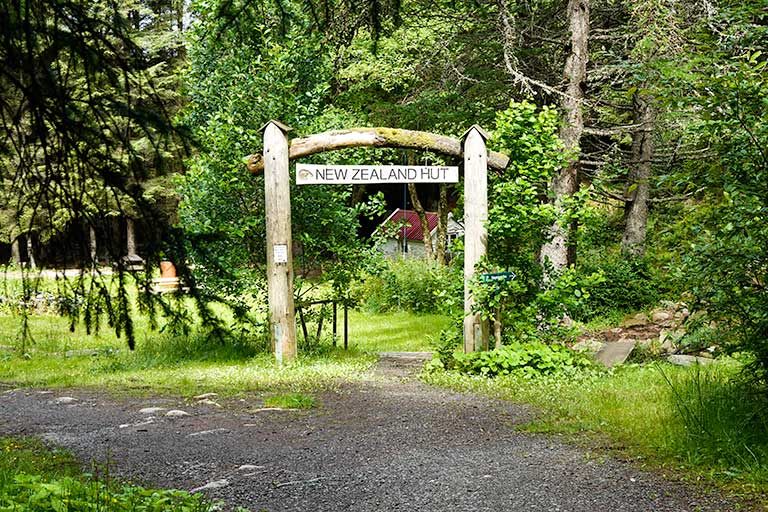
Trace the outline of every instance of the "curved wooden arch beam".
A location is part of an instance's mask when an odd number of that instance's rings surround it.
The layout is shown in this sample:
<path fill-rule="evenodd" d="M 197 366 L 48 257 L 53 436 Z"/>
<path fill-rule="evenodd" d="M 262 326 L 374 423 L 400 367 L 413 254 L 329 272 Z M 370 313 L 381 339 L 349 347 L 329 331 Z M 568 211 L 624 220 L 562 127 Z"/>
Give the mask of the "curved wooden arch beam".
<path fill-rule="evenodd" d="M 373 128 L 357 128 L 345 130 L 331 131 L 293 139 L 289 144 L 289 156 L 291 160 L 328 151 L 359 147 L 379 147 L 428 150 L 459 158 L 463 156 L 462 144 L 460 140 L 427 132 L 379 127 Z M 496 170 L 503 170 L 508 164 L 510 158 L 502 153 L 488 152 L 488 166 Z M 264 162 L 262 154 L 254 154 L 247 158 L 248 169 L 253 174 L 258 174 L 264 171 Z"/>

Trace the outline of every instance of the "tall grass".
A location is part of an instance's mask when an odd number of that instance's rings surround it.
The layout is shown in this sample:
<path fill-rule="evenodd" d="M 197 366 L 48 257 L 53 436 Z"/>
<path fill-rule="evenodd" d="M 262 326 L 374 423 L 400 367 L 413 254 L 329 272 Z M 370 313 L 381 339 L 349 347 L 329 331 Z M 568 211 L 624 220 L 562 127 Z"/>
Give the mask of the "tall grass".
<path fill-rule="evenodd" d="M 668 417 L 664 426 L 674 443 L 673 451 L 691 464 L 718 467 L 726 474 L 741 472 L 768 478 L 768 397 L 765 390 L 756 388 L 754 384 L 717 365 L 704 367 L 696 365 L 691 370 L 672 379 L 663 368 L 659 371 L 669 386 L 671 403 L 674 407 L 675 415 Z"/>

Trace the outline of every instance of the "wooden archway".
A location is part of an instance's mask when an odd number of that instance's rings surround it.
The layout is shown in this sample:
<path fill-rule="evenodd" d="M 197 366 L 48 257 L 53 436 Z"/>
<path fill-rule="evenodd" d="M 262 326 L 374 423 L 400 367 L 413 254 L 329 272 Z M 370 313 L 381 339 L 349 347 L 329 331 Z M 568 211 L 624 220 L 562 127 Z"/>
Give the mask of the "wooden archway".
<path fill-rule="evenodd" d="M 264 135 L 264 153 L 251 155 L 246 159 L 249 171 L 254 174 L 264 173 L 267 234 L 267 269 L 270 330 L 276 359 L 281 363 L 293 360 L 296 355 L 296 330 L 294 305 L 289 160 L 329 151 L 358 147 L 379 147 L 426 150 L 463 158 L 465 177 L 464 201 L 465 205 L 464 304 L 465 308 L 464 329 L 464 351 L 469 352 L 488 347 L 488 324 L 478 313 L 472 313 L 473 302 L 468 286 L 476 265 L 486 252 L 486 237 L 485 224 L 488 215 L 487 198 L 487 167 L 500 170 L 507 166 L 509 159 L 505 154 L 487 151 L 485 143 L 489 135 L 477 125 L 473 125 L 459 140 L 427 132 L 386 128 L 360 128 L 326 132 L 288 141 L 287 133 L 291 128 L 273 119 L 262 128 Z"/>

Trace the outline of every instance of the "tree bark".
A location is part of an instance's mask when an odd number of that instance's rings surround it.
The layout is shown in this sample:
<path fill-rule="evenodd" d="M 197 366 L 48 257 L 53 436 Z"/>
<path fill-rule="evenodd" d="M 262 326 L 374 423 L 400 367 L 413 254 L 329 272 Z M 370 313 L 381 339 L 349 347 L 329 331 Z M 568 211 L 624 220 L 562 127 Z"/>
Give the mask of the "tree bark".
<path fill-rule="evenodd" d="M 290 160 L 327 151 L 358 147 L 383 147 L 407 149 L 429 150 L 454 157 L 463 158 L 462 142 L 456 139 L 426 132 L 378 127 L 379 128 L 356 128 L 347 130 L 331 131 L 290 140 L 289 156 Z M 488 152 L 488 164 L 492 169 L 503 170 L 509 162 L 509 156 L 496 152 Z M 264 160 L 261 154 L 249 155 L 247 160 L 248 170 L 254 174 L 258 174 L 264 171 Z"/>
<path fill-rule="evenodd" d="M 33 240 L 31 234 L 27 234 L 25 238 L 26 238 L 27 254 L 28 263 L 29 267 L 35 269 L 37 267 L 34 255 L 34 247 Z"/>
<path fill-rule="evenodd" d="M 97 242 L 95 229 L 92 225 L 88 225 L 88 229 L 89 249 L 90 261 L 95 264 L 97 261 Z"/>
<path fill-rule="evenodd" d="M 137 255 L 136 248 L 135 225 L 134 220 L 130 218 L 126 217 L 126 240 L 127 256 L 130 258 Z"/>
<path fill-rule="evenodd" d="M 442 182 L 439 186 L 438 219 L 437 231 L 436 250 L 436 260 L 439 265 L 446 265 L 447 235 L 448 213 L 448 185 Z"/>
<path fill-rule="evenodd" d="M 625 222 L 621 248 L 624 255 L 632 257 L 642 257 L 645 253 L 645 243 L 647 228 L 649 193 L 649 181 L 651 174 L 651 165 L 654 152 L 653 131 L 655 119 L 655 113 L 650 99 L 647 95 L 640 93 L 635 93 L 633 97 L 633 115 L 635 123 L 642 127 L 633 133 L 632 156 L 632 162 L 626 191 Z"/>
<path fill-rule="evenodd" d="M 11 260 L 14 264 L 19 265 L 21 264 L 21 255 L 19 243 L 19 239 L 17 238 L 12 241 L 11 246 Z"/>
<path fill-rule="evenodd" d="M 16 265 L 21 265 L 21 248 L 19 248 L 19 239 L 17 238 L 11 242 L 11 261 Z"/>
<path fill-rule="evenodd" d="M 582 105 L 585 96 L 586 76 L 586 69 L 588 61 L 589 21 L 589 0 L 569 0 L 568 10 L 571 38 L 571 51 L 566 61 L 564 75 L 569 84 L 561 104 L 567 118 L 559 134 L 569 154 L 569 160 L 566 166 L 552 181 L 551 188 L 559 219 L 549 230 L 549 241 L 544 244 L 541 250 L 542 261 L 548 260 L 553 271 L 557 272 L 565 268 L 571 263 L 568 259 L 569 232 L 568 227 L 562 224 L 562 217 L 565 213 L 564 202 L 578 190 L 578 171 L 579 147 L 584 128 Z"/>
<path fill-rule="evenodd" d="M 426 212 L 419 199 L 415 183 L 408 183 L 408 189 L 414 209 L 418 216 L 420 221 L 422 231 L 424 247 L 424 252 L 425 260 L 429 261 L 433 261 L 433 252 L 431 236 Z"/>

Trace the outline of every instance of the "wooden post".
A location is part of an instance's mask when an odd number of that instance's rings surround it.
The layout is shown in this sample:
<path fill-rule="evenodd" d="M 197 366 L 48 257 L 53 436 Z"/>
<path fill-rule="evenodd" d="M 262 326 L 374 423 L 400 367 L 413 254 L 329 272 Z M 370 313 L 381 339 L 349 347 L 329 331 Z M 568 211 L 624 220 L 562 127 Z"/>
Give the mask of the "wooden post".
<path fill-rule="evenodd" d="M 265 200 L 267 236 L 267 270 L 270 323 L 273 348 L 278 363 L 291 362 L 296 356 L 296 330 L 293 285 L 290 187 L 287 131 L 291 129 L 276 121 L 271 121 L 264 126 Z"/>
<path fill-rule="evenodd" d="M 343 318 L 344 324 L 343 328 L 344 330 L 343 334 L 344 338 L 344 349 L 347 350 L 348 348 L 348 305 L 345 299 L 344 306 L 344 320 Z"/>
<path fill-rule="evenodd" d="M 487 195 L 487 179 L 488 153 L 485 145 L 488 135 L 477 125 L 473 125 L 464 135 L 464 189 L 465 217 L 464 288 L 464 307 L 465 316 L 463 325 L 465 353 L 488 349 L 489 326 L 487 321 L 483 321 L 479 313 L 471 313 L 474 302 L 469 289 L 469 284 L 475 272 L 475 267 L 486 252 L 486 232 L 485 225 L 488 216 Z"/>
<path fill-rule="evenodd" d="M 333 304 L 333 327 L 332 336 L 333 338 L 332 342 L 334 347 L 336 347 L 337 343 L 337 303 L 334 299 Z"/>

